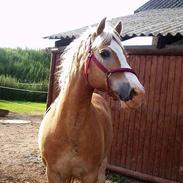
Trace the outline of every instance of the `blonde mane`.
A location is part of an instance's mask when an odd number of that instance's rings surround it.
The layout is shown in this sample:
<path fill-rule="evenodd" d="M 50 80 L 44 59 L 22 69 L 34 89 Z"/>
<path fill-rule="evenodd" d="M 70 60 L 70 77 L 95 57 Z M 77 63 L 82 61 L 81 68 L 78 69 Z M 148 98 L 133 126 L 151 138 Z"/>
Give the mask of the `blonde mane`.
<path fill-rule="evenodd" d="M 74 61 L 81 46 L 89 44 L 89 39 L 88 41 L 89 36 L 93 34 L 95 32 L 96 28 L 96 27 L 91 28 L 91 26 L 87 31 L 83 33 L 80 37 L 76 39 L 68 46 L 66 48 L 61 56 L 60 60 L 61 62 L 59 66 L 58 76 L 59 78 L 59 86 L 62 92 L 66 89 L 65 88 L 69 82 L 69 76 L 71 72 L 73 66 L 75 62 Z M 92 44 L 92 49 L 94 50 L 101 45 L 105 45 L 110 42 L 113 38 L 114 36 L 120 43 L 120 39 L 116 34 L 113 29 L 109 26 L 110 27 L 106 27 L 104 32 L 99 36 L 98 36 Z"/>

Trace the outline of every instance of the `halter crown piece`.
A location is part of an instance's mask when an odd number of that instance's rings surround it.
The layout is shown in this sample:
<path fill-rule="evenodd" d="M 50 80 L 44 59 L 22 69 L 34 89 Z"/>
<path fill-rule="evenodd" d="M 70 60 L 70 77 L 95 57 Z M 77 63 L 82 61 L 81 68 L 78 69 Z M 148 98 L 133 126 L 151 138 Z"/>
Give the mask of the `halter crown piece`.
<path fill-rule="evenodd" d="M 89 42 L 89 46 L 88 53 L 89 53 L 88 57 L 86 61 L 84 73 L 86 79 L 90 86 L 92 86 L 89 82 L 88 77 L 88 73 L 89 67 L 91 62 L 95 63 L 98 68 L 105 73 L 105 78 L 106 76 L 105 81 L 106 79 L 108 94 L 110 90 L 110 80 L 109 80 L 111 75 L 114 73 L 124 72 L 128 72 L 132 73 L 136 75 L 135 71 L 133 69 L 129 68 L 118 68 L 109 70 L 108 68 L 107 68 L 102 64 L 98 60 L 94 55 L 94 53 L 92 51 L 91 36 Z"/>

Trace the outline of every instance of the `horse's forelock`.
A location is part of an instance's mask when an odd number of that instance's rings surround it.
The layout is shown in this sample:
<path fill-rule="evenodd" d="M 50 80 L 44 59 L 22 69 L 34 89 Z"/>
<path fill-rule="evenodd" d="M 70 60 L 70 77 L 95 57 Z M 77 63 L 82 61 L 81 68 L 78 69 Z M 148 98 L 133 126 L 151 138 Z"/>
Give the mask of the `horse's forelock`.
<path fill-rule="evenodd" d="M 109 45 L 113 38 L 113 32 L 111 31 L 104 31 L 101 35 L 97 36 L 92 45 L 92 48 L 95 49 L 100 48 L 98 47 Z"/>

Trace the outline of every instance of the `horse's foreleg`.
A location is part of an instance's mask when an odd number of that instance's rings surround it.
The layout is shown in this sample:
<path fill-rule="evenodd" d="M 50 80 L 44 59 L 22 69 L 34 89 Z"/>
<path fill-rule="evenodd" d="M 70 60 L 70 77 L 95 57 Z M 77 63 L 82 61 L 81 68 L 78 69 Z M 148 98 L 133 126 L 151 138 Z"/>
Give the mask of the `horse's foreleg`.
<path fill-rule="evenodd" d="M 46 171 L 47 173 L 47 175 L 48 183 L 64 183 L 64 182 L 61 178 L 59 174 L 60 173 L 54 172 L 56 171 L 50 170 L 48 167 Z"/>
<path fill-rule="evenodd" d="M 103 161 L 99 170 L 98 174 L 98 178 L 97 183 L 104 183 L 106 179 L 105 173 L 107 165 L 107 156 Z"/>

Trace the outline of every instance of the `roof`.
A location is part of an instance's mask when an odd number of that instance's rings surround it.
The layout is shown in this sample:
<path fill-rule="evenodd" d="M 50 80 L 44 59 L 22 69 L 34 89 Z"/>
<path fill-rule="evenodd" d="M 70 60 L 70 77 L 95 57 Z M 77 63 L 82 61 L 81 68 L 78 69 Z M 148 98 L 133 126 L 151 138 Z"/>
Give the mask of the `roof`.
<path fill-rule="evenodd" d="M 136 14 L 123 17 L 120 17 L 109 20 L 109 22 L 113 25 L 115 25 L 118 21 L 122 21 L 123 23 L 123 31 L 121 35 L 122 40 L 125 40 L 133 37 L 140 36 L 156 36 L 160 35 L 162 36 L 173 35 L 171 36 L 179 35 L 183 36 L 183 8 L 176 8 L 174 9 L 166 9 L 158 10 L 144 11 L 137 13 Z M 87 28 L 87 25 L 86 27 L 82 27 L 82 28 L 69 31 L 45 37 L 45 38 L 52 39 L 65 39 L 67 40 L 72 38 L 72 39 L 76 38 L 84 32 Z"/>
<path fill-rule="evenodd" d="M 172 8 L 170 9 L 175 8 L 180 8 L 182 7 L 183 9 L 183 0 L 151 0 L 149 1 L 140 7 L 136 10 L 135 11 L 134 13 L 141 12 L 139 11 L 144 11 L 156 9 L 159 9 Z"/>

